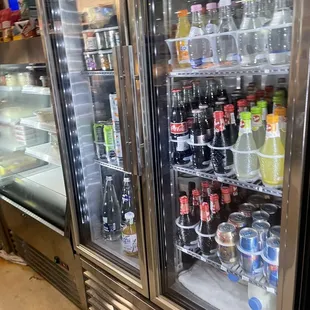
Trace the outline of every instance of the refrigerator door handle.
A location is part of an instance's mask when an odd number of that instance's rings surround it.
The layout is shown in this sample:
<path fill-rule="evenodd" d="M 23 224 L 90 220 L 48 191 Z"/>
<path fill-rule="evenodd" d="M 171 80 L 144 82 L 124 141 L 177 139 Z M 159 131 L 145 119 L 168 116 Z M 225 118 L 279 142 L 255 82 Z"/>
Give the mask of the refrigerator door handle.
<path fill-rule="evenodd" d="M 131 135 L 130 140 L 132 143 L 133 150 L 135 150 L 132 155 L 133 161 L 133 174 L 140 176 L 142 175 L 143 163 L 143 150 L 144 146 L 142 129 L 141 122 L 141 107 L 138 100 L 137 95 L 137 83 L 139 83 L 139 76 L 135 74 L 135 67 L 134 69 L 135 62 L 133 52 L 133 47 L 130 45 L 122 47 L 122 51 L 124 63 L 125 81 L 126 93 L 127 113 L 127 117 Z"/>

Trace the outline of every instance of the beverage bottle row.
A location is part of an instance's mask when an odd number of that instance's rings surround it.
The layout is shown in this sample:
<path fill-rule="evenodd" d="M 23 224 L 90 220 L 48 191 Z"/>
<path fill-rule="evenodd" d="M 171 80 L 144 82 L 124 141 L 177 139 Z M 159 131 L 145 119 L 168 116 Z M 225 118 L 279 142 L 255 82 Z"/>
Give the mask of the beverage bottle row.
<path fill-rule="evenodd" d="M 190 66 L 194 69 L 204 68 L 208 68 L 218 62 L 220 65 L 229 66 L 235 65 L 239 63 L 243 66 L 255 66 L 265 64 L 268 60 L 273 65 L 281 65 L 289 63 L 291 46 L 291 26 L 284 25 L 292 22 L 292 10 L 285 0 L 278 0 L 274 1 L 266 0 L 248 0 L 243 2 L 243 10 L 242 19 L 240 23 L 240 9 L 237 4 L 232 7 L 232 0 L 220 0 L 220 3 L 212 2 L 207 4 L 203 8 L 201 4 L 196 4 L 191 6 L 191 23 L 189 22 L 187 10 L 182 10 L 178 12 L 179 20 L 177 29 L 176 38 L 182 38 L 189 37 L 189 40 L 180 40 L 176 41 L 176 45 L 177 57 L 179 66 L 185 68 Z M 236 21 L 239 27 L 239 31 L 237 37 L 229 34 L 216 36 L 215 41 L 211 38 L 201 37 L 194 39 L 190 39 L 199 36 L 215 33 L 224 33 L 237 30 Z M 262 26 L 274 27 L 269 30 L 267 36 L 265 31 L 259 31 Z M 257 31 L 247 31 L 245 30 L 258 29 Z"/>
<path fill-rule="evenodd" d="M 102 213 L 103 231 L 103 235 L 106 240 L 115 241 L 122 239 L 123 250 L 126 255 L 133 256 L 137 255 L 138 251 L 135 218 L 135 210 L 132 198 L 132 188 L 130 178 L 125 176 L 123 182 L 122 195 L 120 204 L 117 197 L 112 176 L 107 176 L 104 189 Z"/>

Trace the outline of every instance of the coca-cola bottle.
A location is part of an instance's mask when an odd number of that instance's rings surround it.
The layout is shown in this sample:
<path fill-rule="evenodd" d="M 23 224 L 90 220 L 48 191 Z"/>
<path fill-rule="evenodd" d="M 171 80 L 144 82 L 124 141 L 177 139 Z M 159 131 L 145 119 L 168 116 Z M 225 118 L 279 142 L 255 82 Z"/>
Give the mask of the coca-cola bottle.
<path fill-rule="evenodd" d="M 198 240 L 197 239 L 197 235 L 195 231 L 194 225 L 197 223 L 196 221 L 191 215 L 189 208 L 188 198 L 187 196 L 183 196 L 179 198 L 180 202 L 180 215 L 178 219 L 178 241 L 180 245 L 189 247 L 190 248 L 195 248 L 197 245 Z"/>
<path fill-rule="evenodd" d="M 215 103 L 217 99 L 217 94 L 216 85 L 214 80 L 213 80 L 208 81 L 207 79 L 206 84 L 206 91 L 204 100 L 204 104 L 208 106 L 210 108 L 214 109 L 215 107 Z"/>
<path fill-rule="evenodd" d="M 192 84 L 193 86 L 193 90 L 192 107 L 194 109 L 198 109 L 202 99 L 201 97 L 200 86 L 200 81 L 196 80 L 194 80 Z"/>
<path fill-rule="evenodd" d="M 183 98 L 184 106 L 186 114 L 186 118 L 188 130 L 189 129 L 192 127 L 193 120 L 193 116 L 192 111 L 193 110 L 192 105 L 192 86 L 190 85 L 186 85 L 184 86 L 183 87 Z"/>
<path fill-rule="evenodd" d="M 210 205 L 212 216 L 214 223 L 214 227 L 215 225 L 217 229 L 217 226 L 223 221 L 221 217 L 220 210 L 221 212 L 219 200 L 219 196 L 216 194 L 211 194 L 210 197 Z"/>
<path fill-rule="evenodd" d="M 239 208 L 239 206 L 242 202 L 242 201 L 239 195 L 238 191 L 238 187 L 233 185 L 229 185 L 231 197 L 231 208 L 233 212 L 238 212 Z"/>
<path fill-rule="evenodd" d="M 207 132 L 207 136 L 208 136 L 207 140 L 210 141 L 213 139 L 213 126 L 214 128 L 213 121 L 213 109 L 208 107 L 207 105 L 203 104 L 204 105 L 200 105 L 199 108 L 202 112 Z"/>
<path fill-rule="evenodd" d="M 208 181 L 202 181 L 201 184 L 201 188 L 202 192 L 201 199 L 202 202 L 208 202 L 210 205 L 210 196 L 211 192 L 210 185 Z"/>
<path fill-rule="evenodd" d="M 179 137 L 178 142 L 173 144 L 176 145 L 176 147 L 172 154 L 172 160 L 173 164 L 178 165 L 186 166 L 190 165 L 192 157 L 192 154 L 191 149 L 183 136 L 183 140 L 182 141 Z"/>
<path fill-rule="evenodd" d="M 233 155 L 231 149 L 230 151 L 230 146 L 227 141 L 229 141 L 227 132 L 225 128 L 224 115 L 222 111 L 215 111 L 214 114 L 214 135 L 213 139 L 211 143 L 211 160 L 213 168 L 215 173 L 219 175 L 231 175 L 233 172 Z"/>
<path fill-rule="evenodd" d="M 200 191 L 198 189 L 194 189 L 192 192 L 192 197 L 191 210 L 191 214 L 192 216 L 195 220 L 197 222 L 199 221 L 200 211 L 200 206 L 201 198 Z"/>
<path fill-rule="evenodd" d="M 214 221 L 211 216 L 209 204 L 206 202 L 202 202 L 200 206 L 200 221 L 198 229 L 198 246 L 199 246 L 201 250 L 203 255 L 208 256 L 215 255 L 217 250 L 217 244 L 215 240 L 215 234 L 217 227 L 214 222 Z"/>
<path fill-rule="evenodd" d="M 231 200 L 230 191 L 229 187 L 224 186 L 223 185 L 221 189 L 222 193 L 222 202 L 221 215 L 222 221 L 226 222 L 227 221 L 229 216 L 232 212 L 231 207 Z"/>
<path fill-rule="evenodd" d="M 225 83 L 223 78 L 220 78 L 219 81 L 218 86 L 217 97 L 222 97 L 226 98 L 227 102 L 228 100 L 228 95 L 225 87 Z"/>
<path fill-rule="evenodd" d="M 218 181 L 213 180 L 210 187 L 211 187 L 211 193 L 213 194 L 217 194 L 220 199 L 221 195 L 221 183 Z"/>
<path fill-rule="evenodd" d="M 192 127 L 190 136 L 192 152 L 193 157 L 192 158 L 192 162 L 195 169 L 202 170 L 208 169 L 210 165 L 210 150 L 206 143 L 209 142 L 208 138 L 210 139 L 207 132 L 206 122 L 205 122 L 202 111 L 196 108 L 193 112 L 194 118 L 194 122 Z"/>
<path fill-rule="evenodd" d="M 229 104 L 224 106 L 225 120 L 225 128 L 227 132 L 228 140 L 228 142 L 227 140 L 228 145 L 233 145 L 236 143 L 238 136 L 238 128 L 236 124 L 234 109 L 234 106 L 231 104 Z"/>
<path fill-rule="evenodd" d="M 170 122 L 170 127 L 171 139 L 173 140 L 177 140 L 181 137 L 188 137 L 188 130 L 186 118 L 187 118 L 185 109 L 182 101 L 181 94 L 182 93 L 181 89 L 173 89 L 172 91 L 173 95 L 172 104 L 172 108 Z"/>

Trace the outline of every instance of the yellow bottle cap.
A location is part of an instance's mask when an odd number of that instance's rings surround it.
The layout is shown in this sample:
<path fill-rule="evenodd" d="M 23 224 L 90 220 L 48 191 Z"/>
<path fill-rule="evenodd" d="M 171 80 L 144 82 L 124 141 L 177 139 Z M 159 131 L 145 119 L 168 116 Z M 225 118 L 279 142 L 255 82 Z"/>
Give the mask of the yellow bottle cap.
<path fill-rule="evenodd" d="M 181 10 L 179 11 L 178 12 L 178 17 L 186 17 L 188 15 L 188 11 L 186 10 Z"/>
<path fill-rule="evenodd" d="M 286 108 L 284 107 L 276 107 L 274 110 L 274 115 L 281 116 L 286 116 Z"/>
<path fill-rule="evenodd" d="M 278 115 L 270 114 L 268 114 L 266 120 L 268 124 L 274 124 L 278 123 L 278 119 L 279 119 Z"/>

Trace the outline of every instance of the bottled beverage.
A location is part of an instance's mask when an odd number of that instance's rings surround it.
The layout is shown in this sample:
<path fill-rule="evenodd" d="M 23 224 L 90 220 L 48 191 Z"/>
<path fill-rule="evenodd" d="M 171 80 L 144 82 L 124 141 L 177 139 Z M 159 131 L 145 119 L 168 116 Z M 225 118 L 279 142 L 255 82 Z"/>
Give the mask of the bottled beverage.
<path fill-rule="evenodd" d="M 262 25 L 265 25 L 271 21 L 274 10 L 274 0 L 260 0 L 258 3 L 258 8 L 259 16 Z"/>
<path fill-rule="evenodd" d="M 197 109 L 198 110 L 193 110 L 194 120 L 193 126 L 191 130 L 191 136 L 190 134 L 192 153 L 193 157 L 192 158 L 193 165 L 195 169 L 202 170 L 208 169 L 210 165 L 210 148 L 206 144 L 212 137 L 207 129 L 206 123 L 204 119 L 203 114 L 201 110 Z"/>
<path fill-rule="evenodd" d="M 256 96 L 253 94 L 250 95 L 249 94 L 246 98 L 248 106 L 250 109 L 255 106 L 256 106 Z"/>
<path fill-rule="evenodd" d="M 232 211 L 236 212 L 240 210 L 238 208 L 242 201 L 242 200 L 239 195 L 238 188 L 238 187 L 233 185 L 229 185 L 231 196 L 231 207 Z"/>
<path fill-rule="evenodd" d="M 252 130 L 253 136 L 256 146 L 258 149 L 264 144 L 265 138 L 265 129 L 262 122 L 262 111 L 260 107 L 256 106 L 251 108 L 252 124 Z"/>
<path fill-rule="evenodd" d="M 123 181 L 122 197 L 121 204 L 121 215 L 122 225 L 125 225 L 126 221 L 125 214 L 129 212 L 133 212 L 135 215 L 135 209 L 133 205 L 132 199 L 133 199 L 132 193 L 132 189 L 131 182 L 129 177 L 125 177 Z"/>
<path fill-rule="evenodd" d="M 230 34 L 225 35 L 221 35 L 216 38 L 217 50 L 219 61 L 221 66 L 233 66 L 238 64 L 239 55 L 238 55 L 236 42 L 234 36 Z M 224 33 L 233 31 L 238 30 L 236 26 L 231 13 L 231 0 L 220 0 L 219 5 L 218 3 L 219 9 L 220 18 L 219 27 L 219 33 Z"/>
<path fill-rule="evenodd" d="M 267 108 L 268 114 L 272 114 L 273 110 L 272 102 L 272 98 L 274 93 L 274 87 L 271 85 L 267 85 L 265 88 L 265 99 L 264 99 L 267 103 Z"/>
<path fill-rule="evenodd" d="M 265 91 L 263 90 L 257 90 L 255 96 L 256 101 L 265 100 Z"/>
<path fill-rule="evenodd" d="M 179 40 L 181 41 L 176 41 L 176 46 L 177 56 L 179 67 L 183 68 L 190 67 L 190 60 L 188 50 L 188 45 L 186 40 Z M 190 24 L 188 18 L 188 11 L 186 10 L 182 10 L 178 12 L 178 18 L 179 18 L 176 35 L 176 38 L 184 38 L 188 37 L 190 30 Z"/>
<path fill-rule="evenodd" d="M 218 21 L 219 17 L 218 14 L 217 3 L 215 2 L 211 2 L 206 5 L 206 17 L 207 21 L 206 26 L 206 34 L 218 33 Z"/>
<path fill-rule="evenodd" d="M 113 182 L 112 176 L 106 176 L 106 182 L 104 191 L 103 204 L 103 209 L 102 213 L 103 221 L 103 234 L 106 239 L 112 241 L 119 240 L 121 236 L 121 211 L 118 199 L 117 198 Z"/>
<path fill-rule="evenodd" d="M 264 127 L 266 128 L 266 120 L 268 112 L 267 107 L 267 101 L 263 100 L 257 102 L 257 106 L 261 108 L 262 118 L 262 122 Z"/>
<path fill-rule="evenodd" d="M 207 40 L 199 38 L 200 39 L 192 39 L 188 40 L 188 46 L 190 58 L 190 62 L 193 69 L 197 69 L 202 68 L 206 61 L 207 51 Z M 197 36 L 201 36 L 205 34 L 205 27 L 202 15 L 202 8 L 201 4 L 191 5 L 192 18 L 192 22 L 189 37 L 192 38 Z"/>
<path fill-rule="evenodd" d="M 279 118 L 279 124 L 280 136 L 283 146 L 285 146 L 286 138 L 286 127 L 287 123 L 286 112 L 286 108 L 282 107 L 278 107 L 274 109 L 274 115 L 277 115 Z"/>
<path fill-rule="evenodd" d="M 214 136 L 212 141 L 210 145 L 211 151 L 211 160 L 213 167 L 215 173 L 221 175 L 229 175 L 233 173 L 233 156 L 227 141 L 229 141 L 227 132 L 225 128 L 224 115 L 222 111 L 215 111 L 214 114 Z"/>
<path fill-rule="evenodd" d="M 136 229 L 136 225 L 134 221 L 134 216 L 135 216 L 133 212 L 126 212 L 125 215 L 126 224 L 125 225 L 122 232 L 122 236 L 123 250 L 126 255 L 131 256 L 137 256 L 138 252 L 137 237 Z"/>
<path fill-rule="evenodd" d="M 239 101 L 238 99 L 237 106 L 238 108 L 237 113 L 237 117 L 236 122 L 238 127 L 240 124 L 240 118 L 241 120 L 240 115 L 243 111 L 244 112 L 248 111 L 248 103 L 246 99 L 240 99 Z"/>
<path fill-rule="evenodd" d="M 228 96 L 224 80 L 225 79 L 221 78 L 220 77 L 217 89 L 217 96 L 219 101 L 219 98 L 225 98 L 226 101 L 228 101 Z"/>
<path fill-rule="evenodd" d="M 197 223 L 193 217 L 191 215 L 189 208 L 188 200 L 187 196 L 183 196 L 179 198 L 180 202 L 180 215 L 177 222 L 178 230 L 178 240 L 181 245 L 193 248 L 197 245 L 197 235 L 195 231 L 195 224 Z"/>
<path fill-rule="evenodd" d="M 257 179 L 259 175 L 259 165 L 258 158 L 256 153 L 257 149 L 253 136 L 251 128 L 251 112 L 241 112 L 241 121 L 239 131 L 239 136 L 237 141 L 234 147 L 234 162 L 236 174 L 239 180 L 246 181 L 253 181 Z"/>
<path fill-rule="evenodd" d="M 231 104 L 235 105 L 234 106 L 234 108 L 236 123 L 237 123 L 238 106 L 237 103 L 239 100 L 243 98 L 243 94 L 241 89 L 240 88 L 236 88 L 231 94 Z"/>
<path fill-rule="evenodd" d="M 212 117 L 213 113 L 213 109 L 209 108 L 208 107 L 208 106 L 204 104 L 199 106 L 200 112 L 201 110 L 202 115 L 205 125 L 207 133 L 207 141 L 209 141 L 213 139 L 213 121 Z"/>
<path fill-rule="evenodd" d="M 217 100 L 217 94 L 216 85 L 214 80 L 210 80 L 209 82 L 207 79 L 206 84 L 206 90 L 204 104 L 208 105 L 208 107 L 214 109 L 215 107 L 215 103 Z"/>
<path fill-rule="evenodd" d="M 183 102 L 186 115 L 187 128 L 190 129 L 192 126 L 193 120 L 194 118 L 192 112 L 193 108 L 192 104 L 193 96 L 193 90 L 191 85 L 186 85 L 184 86 L 183 87 Z"/>
<path fill-rule="evenodd" d="M 201 200 L 203 202 L 208 202 L 210 205 L 210 196 L 211 192 L 210 185 L 208 181 L 205 181 L 201 182 L 201 191 L 202 189 Z"/>
<path fill-rule="evenodd" d="M 283 145 L 281 141 L 278 120 L 278 115 L 269 114 L 267 117 L 267 126 L 265 142 L 261 149 L 259 154 L 260 168 L 263 183 L 267 186 L 272 187 L 281 187 L 283 182 L 284 164 L 284 149 Z"/>
<path fill-rule="evenodd" d="M 269 30 L 268 42 L 269 50 L 269 60 L 272 65 L 281 65 L 288 64 L 290 61 L 291 44 L 292 34 L 292 26 L 282 27 L 278 28 L 279 26 L 289 23 L 292 23 L 292 12 L 290 8 L 286 5 L 286 0 L 275 0 L 275 6 L 274 13 L 269 25 L 271 27 L 278 27 L 274 29 Z"/>
<path fill-rule="evenodd" d="M 243 11 L 243 5 L 241 1 L 236 0 L 232 0 L 231 3 L 231 7 L 233 19 L 237 28 L 239 29 L 240 26 L 242 21 Z"/>
<path fill-rule="evenodd" d="M 217 246 L 217 244 L 215 240 L 215 234 L 217 227 L 218 226 L 214 223 L 214 219 L 211 216 L 209 204 L 206 202 L 202 202 L 200 206 L 200 222 L 197 230 L 198 236 L 198 244 L 202 252 L 202 254 L 207 256 L 214 255 L 216 254 Z"/>
<path fill-rule="evenodd" d="M 201 197 L 200 192 L 198 189 L 194 189 L 193 191 L 192 189 L 192 196 L 191 211 L 191 215 L 196 222 L 199 222 L 200 216 L 200 207 Z"/>
<path fill-rule="evenodd" d="M 192 104 L 192 108 L 194 109 L 198 109 L 200 104 L 201 104 L 202 100 L 202 98 L 200 90 L 200 81 L 198 80 L 194 80 L 192 84 L 193 89 Z"/>
<path fill-rule="evenodd" d="M 279 91 L 283 91 L 284 93 L 284 97 L 287 101 L 288 96 L 287 85 L 286 79 L 284 78 L 279 78 L 277 82 L 277 85 L 276 90 Z"/>
<path fill-rule="evenodd" d="M 190 163 L 192 158 L 192 153 L 190 148 L 186 139 L 185 141 L 183 136 L 183 140 L 179 139 L 178 140 L 176 144 L 176 148 L 172 155 L 173 157 L 172 159 L 174 164 L 179 165 L 187 166 L 191 164 Z"/>
<path fill-rule="evenodd" d="M 231 198 L 230 191 L 229 187 L 225 186 L 222 186 L 221 190 L 222 194 L 222 200 L 221 217 L 223 222 L 227 222 L 230 214 L 232 213 L 231 202 Z"/>
<path fill-rule="evenodd" d="M 256 0 L 248 0 L 244 2 L 244 12 L 242 22 L 240 26 L 240 32 L 238 36 L 241 61 L 241 66 L 257 66 L 266 63 L 265 40 L 264 32 L 260 30 L 253 32 L 242 32 L 243 30 L 247 30 L 256 29 L 262 27 L 261 20 L 258 14 L 258 8 Z"/>
<path fill-rule="evenodd" d="M 173 89 L 172 92 L 173 96 L 172 101 L 172 107 L 170 123 L 170 127 L 171 137 L 173 140 L 177 140 L 180 138 L 184 137 L 188 137 L 188 128 L 186 118 L 187 120 L 187 118 L 184 106 L 182 101 L 181 94 L 181 89 Z"/>
<path fill-rule="evenodd" d="M 220 212 L 221 211 L 220 207 L 219 198 L 218 194 L 210 194 L 210 206 L 213 220 L 214 224 L 215 228 L 216 227 L 222 222 L 223 222 Z"/>
<path fill-rule="evenodd" d="M 238 129 L 236 123 L 234 110 L 234 106 L 231 104 L 227 104 L 229 105 L 224 106 L 225 120 L 225 128 L 227 132 L 228 140 L 228 145 L 234 145 L 238 137 Z"/>

